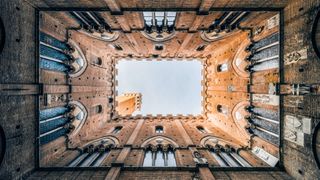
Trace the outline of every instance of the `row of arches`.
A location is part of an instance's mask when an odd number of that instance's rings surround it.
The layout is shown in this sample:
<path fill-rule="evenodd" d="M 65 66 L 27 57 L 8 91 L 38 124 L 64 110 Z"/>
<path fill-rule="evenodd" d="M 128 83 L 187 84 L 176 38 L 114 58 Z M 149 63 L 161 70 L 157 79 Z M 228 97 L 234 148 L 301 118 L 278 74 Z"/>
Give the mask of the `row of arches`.
<path fill-rule="evenodd" d="M 178 166 L 177 159 L 176 150 L 179 149 L 179 145 L 169 138 L 162 136 L 156 136 L 146 140 L 146 141 L 141 144 L 141 148 L 144 150 L 143 159 L 141 166 L 146 167 L 174 167 Z M 118 147 L 119 143 L 116 137 L 111 136 L 107 136 L 90 142 L 84 145 L 82 148 L 78 149 L 79 153 L 75 158 L 68 163 L 67 167 L 96 167 L 106 163 L 109 154 L 112 149 Z M 211 136 L 205 136 L 201 141 L 202 146 L 206 148 L 213 159 L 217 162 L 216 166 L 225 167 L 252 167 L 252 163 L 248 161 L 238 152 L 242 150 L 247 151 L 241 147 L 227 141 Z M 196 151 L 194 153 L 190 148 L 190 151 L 193 155 L 195 163 L 208 163 L 207 159 L 201 155 Z"/>

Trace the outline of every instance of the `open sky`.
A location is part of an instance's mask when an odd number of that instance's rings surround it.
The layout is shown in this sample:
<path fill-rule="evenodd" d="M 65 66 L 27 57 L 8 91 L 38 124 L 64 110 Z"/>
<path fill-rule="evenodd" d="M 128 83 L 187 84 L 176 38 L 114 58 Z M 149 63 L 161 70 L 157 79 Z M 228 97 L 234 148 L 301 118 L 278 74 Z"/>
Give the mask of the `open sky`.
<path fill-rule="evenodd" d="M 132 61 L 120 60 L 116 66 L 118 73 L 116 79 L 118 82 L 117 90 L 119 95 L 126 93 L 142 93 L 142 98 L 141 111 L 136 112 L 135 114 L 143 114 L 141 115 L 152 114 L 154 115 L 159 114 L 167 115 L 165 114 L 185 114 L 183 115 L 191 114 L 196 115 L 201 114 L 202 109 L 201 104 L 202 99 L 201 94 L 202 89 L 201 84 L 202 77 L 201 73 L 202 67 L 201 62 L 196 60 L 192 61 L 176 61 L 178 60 L 168 61 L 164 60 L 160 61 L 146 61 L 148 60 L 138 61 L 134 60 Z"/>

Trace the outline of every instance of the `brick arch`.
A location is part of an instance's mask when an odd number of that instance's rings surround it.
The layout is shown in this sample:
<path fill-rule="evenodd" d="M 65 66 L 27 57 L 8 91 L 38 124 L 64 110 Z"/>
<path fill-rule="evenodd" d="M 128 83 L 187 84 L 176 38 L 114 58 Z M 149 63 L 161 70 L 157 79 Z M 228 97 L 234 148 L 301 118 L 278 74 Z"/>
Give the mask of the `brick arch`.
<path fill-rule="evenodd" d="M 174 148 L 178 148 L 179 146 L 176 142 L 169 138 L 164 136 L 160 136 L 159 135 L 151 137 L 144 141 L 141 145 L 142 148 L 146 148 L 150 145 L 154 146 L 161 145 L 170 145 Z"/>
<path fill-rule="evenodd" d="M 232 61 L 232 67 L 238 76 L 245 78 L 247 78 L 249 77 L 249 73 L 245 70 L 246 66 L 250 64 L 246 61 L 246 59 L 251 53 L 247 51 L 246 52 L 246 48 L 251 44 L 251 42 L 249 38 L 246 38 L 240 45 Z"/>
<path fill-rule="evenodd" d="M 219 138 L 214 136 L 209 135 L 204 137 L 203 137 L 200 142 L 200 146 L 201 145 L 204 147 L 210 146 L 213 147 L 216 145 L 219 145 L 224 147 L 224 146 L 228 145 L 234 147 L 236 149 L 242 148 L 242 147 L 235 143 L 230 141 Z"/>
<path fill-rule="evenodd" d="M 74 125 L 74 129 L 69 136 L 70 137 L 74 137 L 80 130 L 85 123 L 87 119 L 88 115 L 88 111 L 87 109 L 81 102 L 77 101 L 71 101 L 70 100 L 69 105 L 74 106 L 77 108 L 80 108 L 83 113 L 83 118 L 80 123 L 75 124 L 77 123 L 74 122 L 78 122 L 76 120 L 71 124 Z"/>
<path fill-rule="evenodd" d="M 103 141 L 109 141 L 109 143 L 104 143 L 108 146 L 111 147 L 115 147 L 119 145 L 119 141 L 116 137 L 112 136 L 106 136 L 96 139 L 90 141 L 83 145 L 82 148 L 83 149 L 90 145 L 94 145 L 94 146 L 98 145 Z"/>
<path fill-rule="evenodd" d="M 74 72 L 70 73 L 69 74 L 70 77 L 74 78 L 79 76 L 83 74 L 86 70 L 88 65 L 88 61 L 84 53 L 80 47 L 79 47 L 77 43 L 70 39 L 68 39 L 68 43 L 70 47 L 71 46 L 73 50 L 71 52 L 71 56 L 72 56 L 76 59 L 82 59 L 83 63 L 82 67 L 81 68 L 79 64 L 77 64 L 77 61 L 72 62 L 70 65 L 72 67 L 76 67 L 80 69 L 77 69 L 75 68 Z"/>
<path fill-rule="evenodd" d="M 235 105 L 231 112 L 232 118 L 238 129 L 240 130 L 241 134 L 249 139 L 250 138 L 250 134 L 246 131 L 245 127 L 248 125 L 248 121 L 245 118 L 246 115 L 248 115 L 246 111 L 245 112 L 245 107 L 250 105 L 248 101 L 242 101 Z"/>

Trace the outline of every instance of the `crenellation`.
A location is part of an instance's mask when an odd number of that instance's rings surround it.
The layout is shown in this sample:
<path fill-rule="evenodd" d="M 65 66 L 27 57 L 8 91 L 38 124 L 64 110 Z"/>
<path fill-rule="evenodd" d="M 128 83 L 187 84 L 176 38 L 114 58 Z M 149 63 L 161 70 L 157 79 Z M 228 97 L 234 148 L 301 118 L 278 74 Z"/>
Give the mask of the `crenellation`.
<path fill-rule="evenodd" d="M 0 2 L 0 56 L 2 80 L 0 86 L 0 111 L 2 116 L 0 120 L 0 179 L 175 179 L 317 179 L 320 173 L 319 144 L 319 52 L 319 2 L 315 0 L 270 1 L 230 1 L 194 0 L 186 1 L 174 0 L 146 1 L 142 2 L 119 0 L 89 2 L 85 0 L 62 2 L 6 0 Z M 120 61 L 146 61 L 150 63 L 158 61 L 201 61 L 201 113 L 165 114 L 140 114 L 136 112 L 144 105 L 144 95 L 138 92 L 121 94 L 117 91 L 119 71 L 117 67 Z M 150 25 L 143 12 L 166 12 L 161 21 L 151 16 Z M 173 20 L 168 19 L 168 13 L 174 13 Z"/>

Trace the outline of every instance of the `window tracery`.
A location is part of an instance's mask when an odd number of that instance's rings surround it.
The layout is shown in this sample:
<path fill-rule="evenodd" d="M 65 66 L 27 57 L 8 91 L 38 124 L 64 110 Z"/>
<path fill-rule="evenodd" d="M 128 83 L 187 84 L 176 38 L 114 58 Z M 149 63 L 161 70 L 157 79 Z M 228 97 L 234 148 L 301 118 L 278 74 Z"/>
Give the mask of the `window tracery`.
<path fill-rule="evenodd" d="M 108 156 L 111 149 L 117 145 L 115 140 L 114 139 L 114 138 L 105 137 L 94 141 L 89 143 L 82 148 L 81 151 L 80 155 L 79 155 L 68 164 L 68 167 L 95 167 L 100 166 L 107 157 Z"/>

